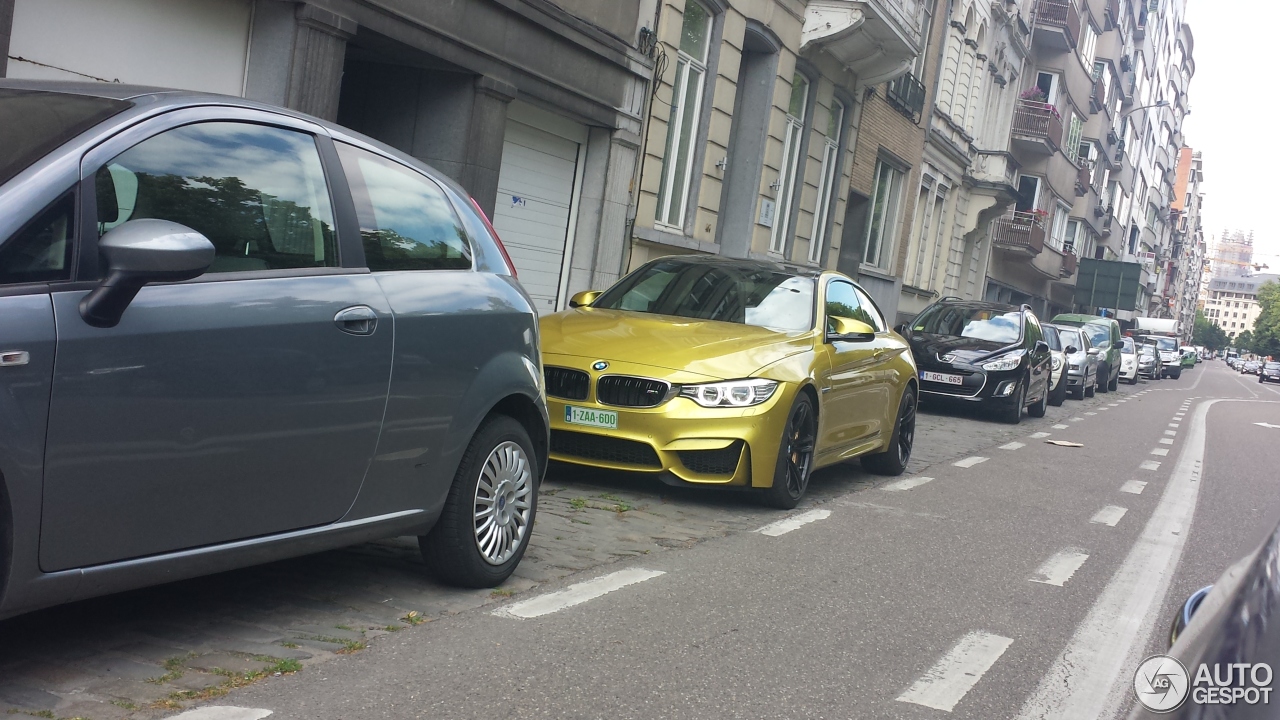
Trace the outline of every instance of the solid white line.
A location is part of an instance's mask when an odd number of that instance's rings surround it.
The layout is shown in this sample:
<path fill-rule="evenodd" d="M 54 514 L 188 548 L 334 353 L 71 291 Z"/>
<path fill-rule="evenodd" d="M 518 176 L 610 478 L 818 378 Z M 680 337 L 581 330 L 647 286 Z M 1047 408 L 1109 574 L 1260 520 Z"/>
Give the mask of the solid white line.
<path fill-rule="evenodd" d="M 1158 456 L 1167 456 L 1169 451 L 1168 449 L 1164 448 L 1155 448 L 1150 451 L 1150 454 Z"/>
<path fill-rule="evenodd" d="M 1173 438 L 1160 438 L 1159 441 L 1162 444 L 1171 445 L 1175 442 Z"/>
<path fill-rule="evenodd" d="M 1024 443 L 1014 441 L 998 447 L 999 449 L 1010 450 L 1016 450 L 1026 446 Z"/>
<path fill-rule="evenodd" d="M 1069 426 L 1065 424 L 1057 424 L 1051 427 L 1053 427 L 1053 429 L 1067 429 Z"/>
<path fill-rule="evenodd" d="M 970 468 L 987 460 L 990 458 L 978 456 L 972 456 L 953 463 L 954 466 L 965 468 Z"/>
<path fill-rule="evenodd" d="M 1086 551 L 1076 548 L 1067 548 L 1057 553 L 1044 562 L 1029 581 L 1062 587 L 1084 563 L 1089 558 Z"/>
<path fill-rule="evenodd" d="M 1058 658 L 1023 706 L 1019 718 L 1042 720 L 1112 717 L 1132 698 L 1132 673 L 1157 623 L 1163 623 L 1166 618 L 1157 617 L 1185 543 L 1186 533 L 1182 530 L 1191 524 L 1201 484 L 1199 468 L 1205 453 L 1205 418 L 1216 399 L 1198 405 L 1186 443 L 1157 506 L 1137 542 Z M 1173 534 L 1176 525 L 1180 533 Z"/>
<path fill-rule="evenodd" d="M 1161 464 L 1159 461 L 1148 460 L 1141 463 L 1139 467 L 1141 469 L 1154 471 L 1158 470 Z"/>
<path fill-rule="evenodd" d="M 906 491 L 932 481 L 933 477 L 914 477 L 895 481 L 880 488 L 887 491 Z"/>
<path fill-rule="evenodd" d="M 1121 486 L 1120 491 L 1125 493 L 1138 494 L 1142 493 L 1147 483 L 1143 481 L 1131 480 L 1127 481 Z"/>
<path fill-rule="evenodd" d="M 528 619 L 553 613 L 586 602 L 627 586 L 648 580 L 666 574 L 662 571 L 634 568 L 622 570 L 569 586 L 563 590 L 550 593 L 504 606 L 493 611 L 492 615 Z"/>
<path fill-rule="evenodd" d="M 760 528 L 756 532 L 773 538 L 790 532 L 810 523 L 827 518 L 831 515 L 831 510 L 815 509 L 774 522 Z"/>
<path fill-rule="evenodd" d="M 265 709 L 246 708 L 231 706 L 208 706 L 187 711 L 171 717 L 169 720 L 260 720 L 273 714 L 273 711 Z"/>
<path fill-rule="evenodd" d="M 1103 524 L 1114 527 L 1127 512 L 1126 508 L 1112 505 L 1108 505 L 1101 509 L 1091 518 L 1090 523 Z"/>
<path fill-rule="evenodd" d="M 897 701 L 911 703 L 949 712 L 956 706 L 1003 654 L 1012 643 L 1011 639 L 984 632 L 976 631 L 966 635 L 928 671 L 909 688 L 898 697 Z"/>
<path fill-rule="evenodd" d="M 1041 439 L 1047 437 L 1049 437 L 1051 433 L 1045 432 L 1036 432 L 1029 436 L 1032 439 Z"/>

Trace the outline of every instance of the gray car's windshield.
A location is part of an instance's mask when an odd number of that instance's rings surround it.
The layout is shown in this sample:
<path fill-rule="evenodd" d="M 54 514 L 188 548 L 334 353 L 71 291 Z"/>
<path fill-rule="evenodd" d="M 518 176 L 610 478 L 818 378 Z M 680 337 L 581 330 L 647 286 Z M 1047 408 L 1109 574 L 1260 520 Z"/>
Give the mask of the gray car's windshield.
<path fill-rule="evenodd" d="M 80 95 L 18 89 L 0 89 L 0 137 L 5 138 L 0 144 L 0 184 L 4 183 L 43 156 L 90 127 L 130 107 L 130 102 Z"/>
<path fill-rule="evenodd" d="M 1064 330 L 1061 331 L 1061 338 L 1064 348 L 1073 347 L 1078 351 L 1082 350 L 1084 346 L 1079 333 L 1077 330 Z"/>
<path fill-rule="evenodd" d="M 1267 362 L 1264 367 L 1268 370 L 1280 370 L 1280 363 L 1274 362 Z"/>
<path fill-rule="evenodd" d="M 670 260 L 656 262 L 630 275 L 604 293 L 592 306 L 598 308 L 624 310 L 751 325 L 786 331 L 808 330 L 813 327 L 814 279 L 751 265 L 717 265 Z"/>
<path fill-rule="evenodd" d="M 936 305 L 922 313 L 912 324 L 915 331 L 939 335 L 972 338 L 1002 343 L 1014 343 L 1021 337 L 1021 312 L 1016 310 L 1005 312 L 998 310 L 950 305 Z"/>

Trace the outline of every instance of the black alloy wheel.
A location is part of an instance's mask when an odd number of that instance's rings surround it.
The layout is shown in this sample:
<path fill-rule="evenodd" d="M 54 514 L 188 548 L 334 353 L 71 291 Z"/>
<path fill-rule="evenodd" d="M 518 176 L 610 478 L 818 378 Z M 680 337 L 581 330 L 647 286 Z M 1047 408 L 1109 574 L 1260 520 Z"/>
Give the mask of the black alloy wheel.
<path fill-rule="evenodd" d="M 916 427 L 917 401 L 914 390 L 909 386 L 904 391 L 900 404 L 896 422 L 889 446 L 882 452 L 863 456 L 861 460 L 863 467 L 871 473 L 894 476 L 904 473 L 909 462 L 913 448 Z"/>
<path fill-rule="evenodd" d="M 1043 418 L 1046 414 L 1049 402 L 1049 392 L 1048 383 L 1046 382 L 1046 387 L 1039 401 L 1028 408 L 1028 415 L 1034 418 Z"/>
<path fill-rule="evenodd" d="M 1012 405 L 1004 410 L 1002 414 L 1005 421 L 1010 424 L 1020 424 L 1025 404 L 1027 388 L 1027 382 L 1019 381 L 1014 393 L 1014 397 Z"/>
<path fill-rule="evenodd" d="M 813 402 L 807 393 L 801 392 L 792 406 L 781 442 L 772 485 L 760 496 L 766 505 L 781 509 L 793 509 L 806 492 L 812 467 L 816 441 L 817 422 Z"/>

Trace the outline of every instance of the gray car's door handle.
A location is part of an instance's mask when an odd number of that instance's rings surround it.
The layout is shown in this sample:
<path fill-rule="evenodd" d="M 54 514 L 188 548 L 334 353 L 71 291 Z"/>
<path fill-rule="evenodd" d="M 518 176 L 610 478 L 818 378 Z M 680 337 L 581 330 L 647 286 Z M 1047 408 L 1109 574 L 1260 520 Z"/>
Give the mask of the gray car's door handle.
<path fill-rule="evenodd" d="M 371 335 L 376 330 L 378 315 L 371 307 L 361 305 L 341 309 L 334 317 L 334 322 L 342 331 L 355 335 Z"/>

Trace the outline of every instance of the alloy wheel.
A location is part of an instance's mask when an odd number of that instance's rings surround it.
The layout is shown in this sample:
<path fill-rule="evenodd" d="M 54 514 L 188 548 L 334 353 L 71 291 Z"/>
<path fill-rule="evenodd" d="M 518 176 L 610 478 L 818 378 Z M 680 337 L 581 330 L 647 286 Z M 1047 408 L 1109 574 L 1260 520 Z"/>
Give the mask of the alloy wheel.
<path fill-rule="evenodd" d="M 512 557 L 520 546 L 530 526 L 533 485 L 533 476 L 531 462 L 520 445 L 511 441 L 505 441 L 496 446 L 483 464 L 476 488 L 474 503 L 474 536 L 482 558 L 491 565 L 501 565 Z"/>
<path fill-rule="evenodd" d="M 814 451 L 816 436 L 816 424 L 811 405 L 807 403 L 800 403 L 788 422 L 786 454 L 787 458 L 786 479 L 788 493 L 793 497 L 799 498 L 806 489 Z"/>
<path fill-rule="evenodd" d="M 905 467 L 909 461 L 913 447 L 916 418 L 916 400 L 914 394 L 909 389 L 904 399 L 904 404 L 898 420 L 898 439 L 897 448 L 900 464 Z"/>

